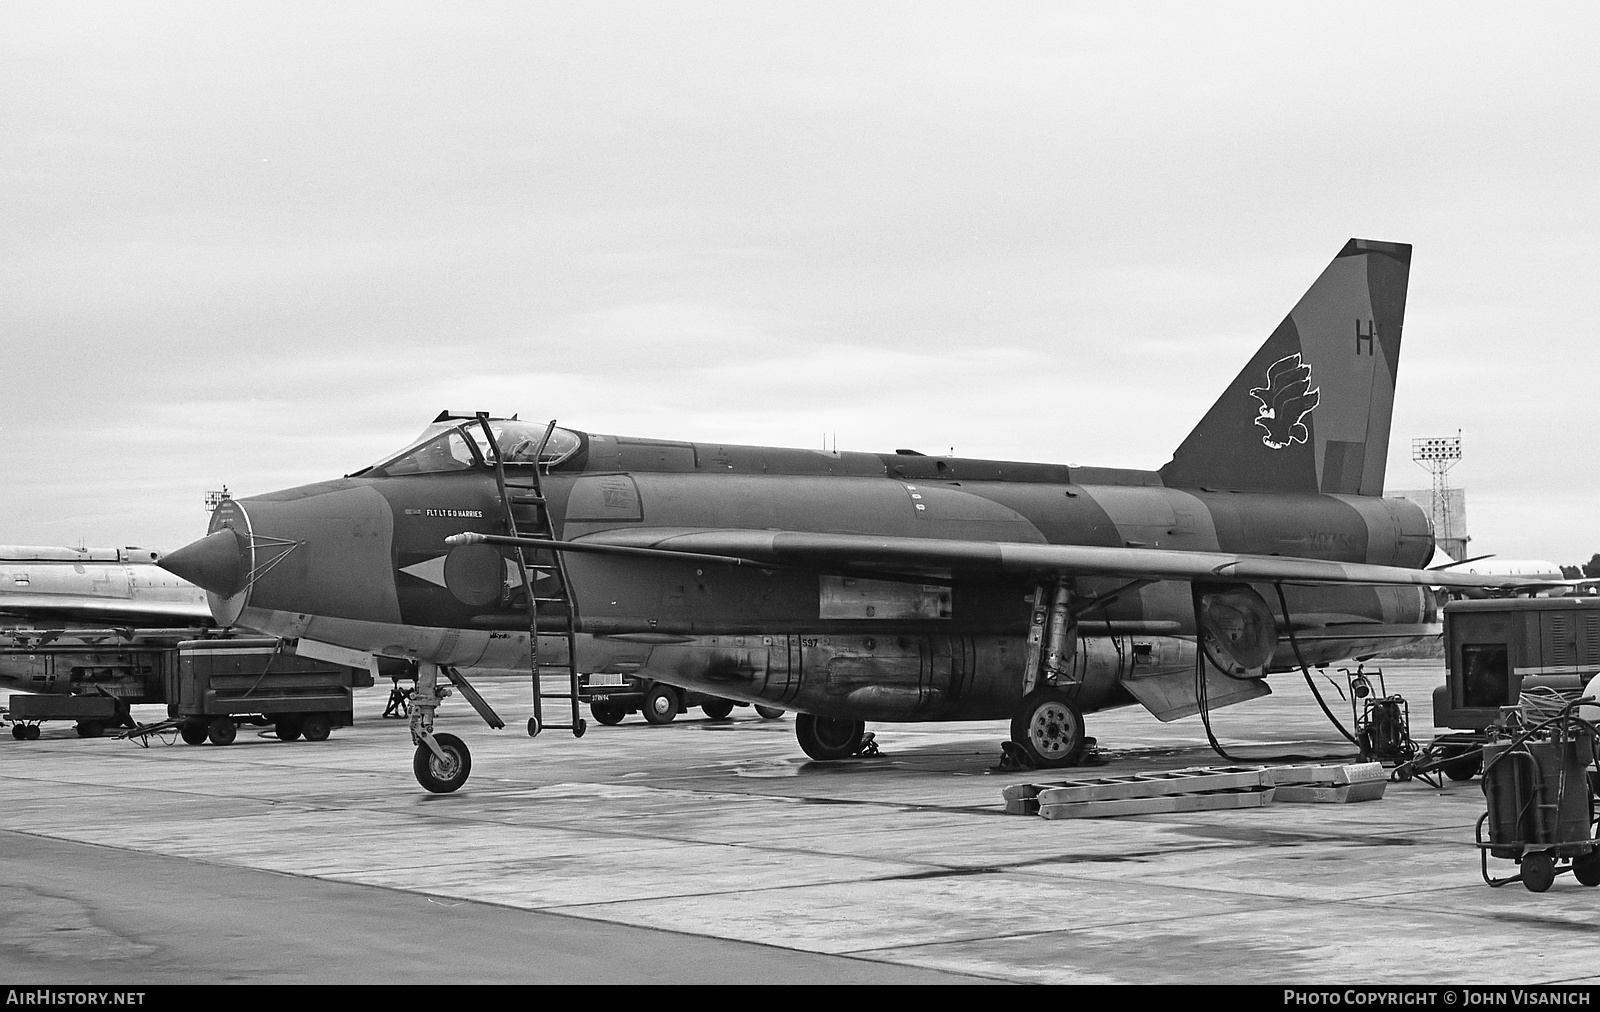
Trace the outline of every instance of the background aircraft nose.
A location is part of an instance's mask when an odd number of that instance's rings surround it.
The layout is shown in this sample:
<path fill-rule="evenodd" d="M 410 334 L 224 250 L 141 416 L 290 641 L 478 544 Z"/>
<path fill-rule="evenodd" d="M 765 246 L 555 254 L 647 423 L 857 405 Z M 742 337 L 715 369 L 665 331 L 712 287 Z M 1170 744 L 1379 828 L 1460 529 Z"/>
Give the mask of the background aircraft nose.
<path fill-rule="evenodd" d="M 224 598 L 231 598 L 247 586 L 249 571 L 248 543 L 232 528 L 222 528 L 197 541 L 164 556 L 156 563 L 159 567 L 212 593 Z"/>

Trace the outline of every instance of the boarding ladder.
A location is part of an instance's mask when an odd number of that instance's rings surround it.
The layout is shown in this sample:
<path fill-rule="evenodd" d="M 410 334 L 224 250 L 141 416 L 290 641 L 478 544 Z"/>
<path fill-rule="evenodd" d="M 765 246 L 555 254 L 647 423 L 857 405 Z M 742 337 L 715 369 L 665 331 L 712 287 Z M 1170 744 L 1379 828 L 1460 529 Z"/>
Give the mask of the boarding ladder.
<path fill-rule="evenodd" d="M 522 586 L 529 634 L 530 667 L 534 714 L 527 726 L 531 737 L 546 728 L 571 729 L 575 736 L 583 736 L 587 723 L 579 717 L 579 685 L 576 658 L 576 612 L 561 552 L 526 551 L 520 544 L 515 549 L 515 558 Z M 534 453 L 530 474 L 508 481 L 503 458 L 487 413 L 479 411 L 476 416 L 490 449 L 508 534 L 514 538 L 555 541 L 556 537 L 541 484 L 541 458 L 556 425 L 553 419 L 547 426 Z M 545 723 L 539 656 L 539 620 L 541 607 L 552 620 L 558 611 L 567 649 L 568 692 L 564 695 L 570 702 L 570 723 Z M 541 583 L 549 586 L 538 590 Z"/>

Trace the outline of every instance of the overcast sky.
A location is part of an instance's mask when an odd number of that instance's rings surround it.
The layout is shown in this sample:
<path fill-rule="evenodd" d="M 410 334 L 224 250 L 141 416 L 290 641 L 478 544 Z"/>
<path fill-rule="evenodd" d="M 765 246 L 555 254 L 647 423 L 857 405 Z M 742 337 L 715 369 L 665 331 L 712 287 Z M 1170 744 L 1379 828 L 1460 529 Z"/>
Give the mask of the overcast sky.
<path fill-rule="evenodd" d="M 1590 4 L 669 3 L 12 3 L 0 4 L 0 331 L 4 365 L 0 543 L 180 546 L 204 534 L 206 489 L 249 495 L 347 473 L 404 444 L 442 409 L 515 413 L 597 433 L 875 451 L 906 447 L 971 456 L 1157 468 L 1350 236 L 1415 244 L 1387 487 L 1427 488 L 1430 475 L 1409 459 L 1413 437 L 1461 434 L 1472 550 L 1577 563 L 1600 551 L 1600 352 L 1593 316 L 1600 279 L 1600 8 Z"/>

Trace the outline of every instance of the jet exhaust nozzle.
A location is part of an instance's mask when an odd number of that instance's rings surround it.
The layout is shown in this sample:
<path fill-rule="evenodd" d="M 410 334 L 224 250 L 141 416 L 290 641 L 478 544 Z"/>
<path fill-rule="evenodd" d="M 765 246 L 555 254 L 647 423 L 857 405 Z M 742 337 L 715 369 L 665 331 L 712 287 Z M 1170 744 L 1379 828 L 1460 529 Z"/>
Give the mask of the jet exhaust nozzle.
<path fill-rule="evenodd" d="M 162 557 L 155 565 L 220 597 L 231 598 L 245 589 L 249 581 L 249 545 L 240 534 L 231 528 L 222 528 L 193 543 Z"/>

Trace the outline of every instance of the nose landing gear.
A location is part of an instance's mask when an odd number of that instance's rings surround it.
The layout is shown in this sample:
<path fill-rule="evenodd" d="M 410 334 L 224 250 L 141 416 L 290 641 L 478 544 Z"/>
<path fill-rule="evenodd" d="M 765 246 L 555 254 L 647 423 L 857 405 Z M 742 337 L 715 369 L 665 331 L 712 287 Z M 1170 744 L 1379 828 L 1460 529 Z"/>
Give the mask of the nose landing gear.
<path fill-rule="evenodd" d="M 466 781 L 471 771 L 471 756 L 466 744 L 454 735 L 433 733 L 436 710 L 453 689 L 459 692 L 492 729 L 504 728 L 506 724 L 467 679 L 456 669 L 420 660 L 417 664 L 416 687 L 411 698 L 409 718 L 412 740 L 417 746 L 413 764 L 413 771 L 420 785 L 432 793 L 449 793 L 459 789 Z M 536 717 L 528 721 L 528 734 L 537 735 L 543 728 Z M 579 720 L 574 728 L 575 735 L 581 737 L 586 725 Z M 304 734 L 311 740 L 316 729 L 305 727 Z M 441 672 L 451 685 L 440 685 Z"/>
<path fill-rule="evenodd" d="M 416 686 L 412 697 L 409 718 L 412 738 L 417 746 L 413 761 L 413 772 L 420 785 L 432 793 L 450 793 L 460 788 L 470 775 L 471 763 L 470 752 L 464 742 L 453 734 L 433 734 L 435 711 L 451 690 L 449 686 L 439 684 L 440 665 L 425 661 L 418 663 Z"/>
<path fill-rule="evenodd" d="M 418 745 L 413 762 L 414 775 L 421 786 L 433 793 L 451 793 L 467 782 L 471 769 L 471 755 L 466 745 L 456 736 L 446 733 L 441 733 Z"/>

